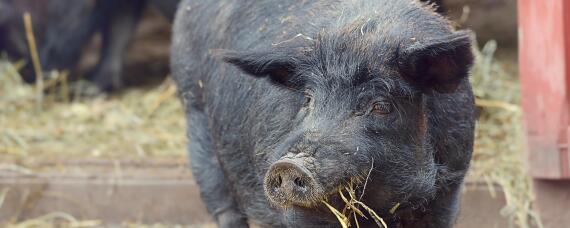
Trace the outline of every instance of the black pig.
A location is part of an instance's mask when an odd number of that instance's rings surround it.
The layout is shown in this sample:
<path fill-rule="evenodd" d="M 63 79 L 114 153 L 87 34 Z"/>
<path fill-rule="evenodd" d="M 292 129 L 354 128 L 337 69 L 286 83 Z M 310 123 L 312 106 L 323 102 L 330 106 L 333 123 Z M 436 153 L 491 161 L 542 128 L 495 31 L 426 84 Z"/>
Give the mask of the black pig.
<path fill-rule="evenodd" d="M 207 208 L 221 227 L 248 227 L 249 221 L 264 227 L 340 227 L 339 222 L 321 201 L 325 200 L 340 210 L 344 206 L 337 190 L 354 183 L 357 197 L 384 218 L 390 227 L 452 227 L 458 211 L 460 187 L 470 162 L 474 137 L 474 100 L 468 80 L 469 70 L 473 60 L 470 33 L 466 31 L 454 31 L 449 22 L 424 3 L 410 0 L 362 0 L 344 1 L 268 0 L 264 1 L 242 0 L 199 1 L 188 0 L 181 2 L 175 19 L 171 62 L 173 75 L 186 110 L 191 166 Z M 376 226 L 372 219 L 359 218 L 360 227 Z"/>
<path fill-rule="evenodd" d="M 83 49 L 98 31 L 102 36 L 102 46 L 97 66 L 90 72 L 87 78 L 101 89 L 108 91 L 119 89 L 123 86 L 122 78 L 123 64 L 126 52 L 136 29 L 142 13 L 147 5 L 152 5 L 158 8 L 162 14 L 171 21 L 179 0 L 97 0 L 90 5 L 88 0 L 51 0 L 47 1 L 19 0 L 0 0 L 0 52 L 4 51 L 13 59 L 25 58 L 29 56 L 22 19 L 22 14 L 30 11 L 34 24 L 34 30 L 38 47 L 38 52 L 43 70 L 75 70 L 80 59 Z M 27 64 L 22 73 L 24 78 L 28 82 L 34 82 L 36 77 L 31 64 Z"/>
<path fill-rule="evenodd" d="M 87 78 L 101 89 L 107 91 L 117 90 L 123 87 L 122 75 L 125 55 L 133 37 L 143 11 L 149 3 L 157 7 L 165 17 L 172 19 L 179 0 L 153 0 L 149 1 L 143 0 L 97 0 L 89 13 L 77 15 L 71 20 L 67 18 L 68 25 L 74 23 L 75 27 L 67 26 L 59 21 L 48 29 L 47 42 L 40 48 L 40 58 L 45 69 L 74 69 L 80 57 L 82 49 L 94 35 L 98 31 L 102 36 L 102 47 L 100 51 L 100 57 L 97 65 L 89 74 Z M 70 7 L 60 6 L 56 9 L 64 10 Z M 61 16 L 68 16 L 66 13 Z"/>

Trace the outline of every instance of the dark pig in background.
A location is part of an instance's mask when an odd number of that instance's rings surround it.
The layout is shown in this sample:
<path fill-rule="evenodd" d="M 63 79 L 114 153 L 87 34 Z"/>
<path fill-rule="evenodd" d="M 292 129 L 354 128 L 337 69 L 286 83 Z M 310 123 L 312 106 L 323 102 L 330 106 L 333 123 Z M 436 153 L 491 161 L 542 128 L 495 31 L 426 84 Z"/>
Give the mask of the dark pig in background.
<path fill-rule="evenodd" d="M 28 58 L 29 54 L 27 47 L 22 19 L 22 14 L 29 11 L 32 15 L 40 60 L 44 71 L 59 70 L 75 70 L 81 57 L 83 49 L 90 41 L 96 33 L 100 33 L 102 37 L 102 45 L 98 62 L 94 69 L 86 77 L 102 90 L 109 91 L 118 89 L 123 86 L 122 78 L 125 55 L 139 22 L 142 12 L 149 3 L 157 8 L 166 18 L 173 19 L 178 0 L 154 0 L 150 1 L 140 0 L 99 0 L 95 1 L 79 0 L 48 0 L 44 1 L 24 0 L 0 0 L 0 32 L 0 51 L 5 51 L 12 59 Z M 35 76 L 31 64 L 27 64 L 22 73 L 25 80 L 29 82 L 35 81 Z"/>
<path fill-rule="evenodd" d="M 201 190 L 202 199 L 220 227 L 248 227 L 250 221 L 264 227 L 340 227 L 339 221 L 321 201 L 325 200 L 341 211 L 344 205 L 337 191 L 355 182 L 357 198 L 377 212 L 392 227 L 408 228 L 417 227 L 445 228 L 452 227 L 458 212 L 461 185 L 470 163 L 474 137 L 474 100 L 468 78 L 473 59 L 470 32 L 454 30 L 448 21 L 423 2 L 406 0 L 298 1 L 245 1 L 203 1 L 185 0 L 179 7 L 175 20 L 171 61 L 173 75 L 186 111 L 191 167 Z M 360 227 L 376 227 L 372 219 L 359 218 Z"/>
<path fill-rule="evenodd" d="M 172 22 L 179 0 L 152 0 L 148 1 L 142 0 L 98 0 L 90 17 L 83 22 L 88 26 L 96 25 L 102 35 L 102 49 L 101 47 L 99 62 L 92 72 L 88 75 L 88 79 L 104 91 L 111 91 L 121 89 L 124 85 L 122 76 L 126 54 L 140 20 L 142 12 L 149 3 L 154 6 L 167 18 Z M 74 36 L 79 42 L 80 36 Z M 54 50 L 65 50 L 60 48 Z M 47 57 L 44 59 L 48 60 L 51 58 Z M 43 53 L 50 53 L 46 51 Z"/>
<path fill-rule="evenodd" d="M 77 31 L 82 30 L 78 22 L 85 14 L 89 12 L 89 2 L 85 0 L 68 1 L 66 0 L 47 0 L 43 1 L 29 0 L 0 0 L 0 52 L 4 53 L 13 60 L 27 59 L 28 64 L 22 73 L 24 80 L 30 82 L 34 81 L 34 75 L 31 62 L 28 58 L 29 54 L 28 46 L 23 21 L 23 14 L 26 12 L 31 13 L 35 38 L 39 50 L 57 43 L 68 51 L 77 49 L 76 52 L 80 53 L 80 48 L 73 48 L 75 45 L 66 41 L 63 36 L 77 36 Z M 60 56 L 55 56 L 55 59 L 60 58 Z M 58 37 L 53 37 L 54 33 Z M 61 69 L 69 65 L 64 65 Z"/>

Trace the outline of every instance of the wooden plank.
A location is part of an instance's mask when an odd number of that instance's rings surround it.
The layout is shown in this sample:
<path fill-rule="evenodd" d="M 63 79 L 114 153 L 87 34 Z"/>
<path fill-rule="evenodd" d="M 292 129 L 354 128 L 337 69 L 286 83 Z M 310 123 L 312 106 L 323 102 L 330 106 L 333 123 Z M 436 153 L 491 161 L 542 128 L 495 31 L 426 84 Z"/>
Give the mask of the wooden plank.
<path fill-rule="evenodd" d="M 534 180 L 533 186 L 536 198 L 535 202 L 537 211 L 539 211 L 542 222 L 545 228 L 556 228 L 569 227 L 570 221 L 570 181 Z"/>
<path fill-rule="evenodd" d="M 121 224 L 125 222 L 151 224 L 176 224 L 201 226 L 213 223 L 199 197 L 199 191 L 191 176 L 186 172 L 182 172 L 178 166 L 150 165 L 137 164 L 133 167 L 127 164 L 123 165 L 121 175 L 108 171 L 103 173 L 102 170 L 112 170 L 115 166 L 112 161 L 105 169 L 104 163 L 96 163 L 92 166 L 81 166 L 80 170 L 73 167 L 67 167 L 63 173 L 45 171 L 37 174 L 5 173 L 0 173 L 0 191 L 8 189 L 5 200 L 0 210 L 0 226 L 10 221 L 30 219 L 53 212 L 64 212 L 83 220 L 100 220 L 106 224 Z M 485 183 L 469 181 L 463 191 L 461 215 L 456 227 L 462 228 L 495 227 L 507 227 L 508 221 L 500 215 L 500 211 L 505 203 L 505 199 L 499 189 L 493 197 Z M 76 173 L 69 173 L 72 169 Z"/>
<path fill-rule="evenodd" d="M 486 183 L 476 181 L 466 182 L 461 200 L 461 206 L 459 218 L 455 227 L 458 228 L 479 228 L 483 227 L 488 228 L 502 228 L 509 227 L 509 222 L 507 218 L 501 216 L 501 211 L 506 204 L 506 200 L 500 187 L 495 186 L 495 192 L 491 193 Z"/>
<path fill-rule="evenodd" d="M 0 189 L 8 189 L 7 196 L 0 211 L 0 221 L 4 222 L 30 219 L 53 212 L 63 212 L 68 213 L 81 220 L 101 220 L 108 224 L 120 224 L 124 222 L 150 224 L 159 222 L 165 224 L 206 224 L 212 222 L 199 197 L 198 189 L 193 180 L 128 179 L 106 179 L 74 178 L 65 179 L 25 178 L 8 179 L 2 178 L 0 182 Z"/>

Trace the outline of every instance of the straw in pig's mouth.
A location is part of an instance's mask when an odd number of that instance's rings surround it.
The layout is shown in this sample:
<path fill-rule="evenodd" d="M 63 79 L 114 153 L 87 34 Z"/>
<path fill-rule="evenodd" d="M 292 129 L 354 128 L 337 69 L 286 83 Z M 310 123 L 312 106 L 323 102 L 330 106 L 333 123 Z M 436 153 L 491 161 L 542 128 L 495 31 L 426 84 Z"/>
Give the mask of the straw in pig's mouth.
<path fill-rule="evenodd" d="M 340 197 L 345 204 L 344 208 L 340 211 L 325 201 L 326 200 L 321 201 L 336 217 L 343 228 L 347 228 L 351 226 L 351 219 L 354 219 L 354 224 L 359 228 L 358 218 L 362 217 L 368 220 L 370 216 L 380 228 L 388 228 L 388 227 L 384 220 L 371 208 L 362 202 L 357 198 L 356 193 L 357 191 L 354 186 L 355 186 L 354 181 L 351 181 L 349 185 L 343 188 L 339 188 L 338 193 Z"/>

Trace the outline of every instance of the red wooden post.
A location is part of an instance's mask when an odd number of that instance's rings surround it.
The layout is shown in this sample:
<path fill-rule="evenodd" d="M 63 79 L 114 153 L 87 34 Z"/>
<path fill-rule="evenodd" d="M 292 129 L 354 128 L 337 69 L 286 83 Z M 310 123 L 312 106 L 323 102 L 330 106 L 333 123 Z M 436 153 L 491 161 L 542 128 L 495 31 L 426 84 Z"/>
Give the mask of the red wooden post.
<path fill-rule="evenodd" d="M 546 227 L 569 227 L 570 221 L 570 160 L 569 156 L 570 134 L 570 0 L 518 0 L 519 36 L 519 56 L 520 76 L 522 95 L 522 105 L 526 132 L 528 163 L 529 173 L 534 179 L 533 183 L 536 196 L 536 206 Z"/>
<path fill-rule="evenodd" d="M 520 75 L 522 94 L 522 105 L 524 113 L 524 122 L 526 127 L 530 174 L 534 177 L 552 179 L 569 178 L 568 143 L 570 119 L 569 87 L 570 83 L 569 64 L 570 36 L 566 35 L 570 30 L 570 21 L 564 17 L 570 17 L 570 4 L 563 0 L 519 0 L 519 52 Z"/>

